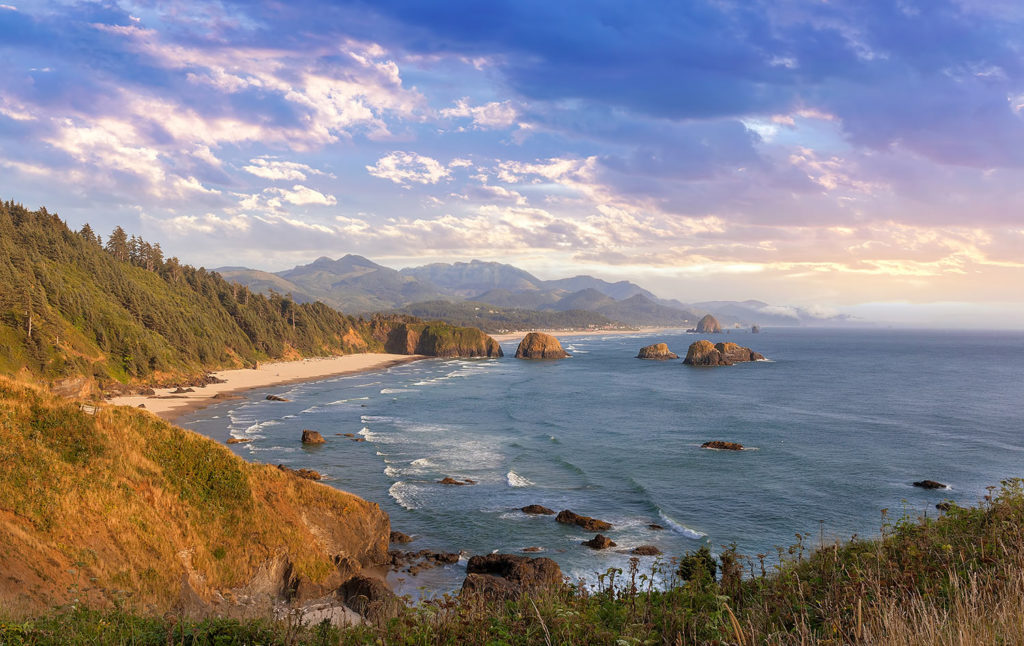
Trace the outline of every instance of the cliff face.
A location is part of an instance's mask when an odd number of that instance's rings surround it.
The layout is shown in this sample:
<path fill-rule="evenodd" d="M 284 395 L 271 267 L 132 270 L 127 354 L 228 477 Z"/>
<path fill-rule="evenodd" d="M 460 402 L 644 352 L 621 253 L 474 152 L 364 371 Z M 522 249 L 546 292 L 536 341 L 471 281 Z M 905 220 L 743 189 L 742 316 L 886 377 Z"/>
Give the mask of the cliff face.
<path fill-rule="evenodd" d="M 677 359 L 678 355 L 670 351 L 666 343 L 659 343 L 646 346 L 640 349 L 637 358 L 643 359 L 662 360 Z"/>
<path fill-rule="evenodd" d="M 416 354 L 446 358 L 462 357 L 466 358 L 483 357 L 502 357 L 503 353 L 497 341 L 475 328 L 453 326 L 443 323 L 401 323 L 388 332 L 385 347 L 386 352 L 401 354 Z"/>
<path fill-rule="evenodd" d="M 388 561 L 389 517 L 374 503 L 266 465 L 249 464 L 211 440 L 173 426 L 137 409 L 99 406 L 95 411 L 0 377 L 0 478 L 0 573 L 0 607 L 37 610 L 65 603 L 76 596 L 93 606 L 108 606 L 122 591 L 131 591 L 133 603 L 164 611 L 176 605 L 195 612 L 214 605 L 219 613 L 231 613 L 241 595 L 249 598 L 243 609 L 259 610 L 280 599 L 311 598 L 330 593 L 362 569 Z"/>
<path fill-rule="evenodd" d="M 710 314 L 706 314 L 698 323 L 696 329 L 697 333 L 721 333 L 722 330 L 721 326 L 715 317 Z"/>
<path fill-rule="evenodd" d="M 550 335 L 538 332 L 531 332 L 526 335 L 517 348 L 515 357 L 522 359 L 559 359 L 571 356 L 562 347 L 558 339 Z"/>
<path fill-rule="evenodd" d="M 683 363 L 688 365 L 701 366 L 713 366 L 732 365 L 736 363 L 763 360 L 765 356 L 734 343 L 722 343 L 714 344 L 706 340 L 701 340 L 691 344 Z"/>

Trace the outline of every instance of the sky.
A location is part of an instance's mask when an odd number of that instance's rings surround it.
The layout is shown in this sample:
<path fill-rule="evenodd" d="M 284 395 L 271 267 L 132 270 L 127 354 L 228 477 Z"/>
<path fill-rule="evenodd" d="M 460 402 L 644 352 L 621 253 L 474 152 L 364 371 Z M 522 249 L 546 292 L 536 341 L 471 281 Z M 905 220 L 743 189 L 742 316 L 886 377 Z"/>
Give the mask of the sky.
<path fill-rule="evenodd" d="M 995 316 L 1003 327 L 1024 325 L 1024 3 L 997 0 L 612 2 L 605 0 L 290 2 L 105 2 L 0 0 L 0 197 L 58 213 L 75 229 L 87 222 L 102 235 L 119 224 L 193 265 L 239 265 L 274 270 L 353 252 L 392 267 L 476 259 L 512 263 L 546 279 L 582 274 L 633 280 L 664 297 L 690 301 L 755 298 L 775 303 L 830 308 L 885 320 L 940 324 Z"/>

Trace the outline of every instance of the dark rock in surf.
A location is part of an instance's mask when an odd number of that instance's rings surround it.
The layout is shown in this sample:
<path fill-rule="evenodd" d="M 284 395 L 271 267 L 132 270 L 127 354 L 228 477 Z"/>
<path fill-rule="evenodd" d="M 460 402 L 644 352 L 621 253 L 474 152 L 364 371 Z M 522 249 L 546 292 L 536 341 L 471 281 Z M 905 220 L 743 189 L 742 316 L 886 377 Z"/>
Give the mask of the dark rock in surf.
<path fill-rule="evenodd" d="M 709 441 L 702 444 L 701 448 L 718 450 L 741 451 L 744 449 L 743 445 L 739 443 L 726 441 L 719 441 Z"/>
<path fill-rule="evenodd" d="M 930 480 L 923 480 L 911 483 L 916 487 L 932 490 L 935 489 L 945 489 L 949 487 L 942 483 L 936 481 Z"/>
<path fill-rule="evenodd" d="M 319 432 L 307 429 L 302 431 L 301 442 L 309 445 L 322 444 L 327 443 L 325 439 Z"/>
<path fill-rule="evenodd" d="M 405 544 L 413 541 L 414 539 L 410 536 L 402 532 L 391 530 L 389 537 L 389 543 L 396 544 Z"/>
<path fill-rule="evenodd" d="M 291 400 L 275 395 L 266 395 L 266 400 L 271 401 L 284 402 L 288 402 Z"/>
<path fill-rule="evenodd" d="M 538 504 L 532 504 L 521 508 L 522 512 L 529 515 L 553 515 L 556 513 L 551 509 Z"/>
<path fill-rule="evenodd" d="M 606 549 L 611 547 L 615 547 L 617 545 L 610 539 L 598 533 L 595 537 L 587 541 L 583 541 L 582 545 L 589 547 L 596 550 Z"/>
<path fill-rule="evenodd" d="M 640 556 L 652 556 L 661 555 L 662 551 L 655 546 L 649 545 L 642 545 L 635 548 L 631 551 L 632 554 Z"/>
<path fill-rule="evenodd" d="M 569 510 L 562 510 L 556 517 L 557 522 L 565 524 L 574 524 L 588 531 L 606 531 L 611 529 L 612 525 L 604 521 L 589 517 L 579 515 Z"/>

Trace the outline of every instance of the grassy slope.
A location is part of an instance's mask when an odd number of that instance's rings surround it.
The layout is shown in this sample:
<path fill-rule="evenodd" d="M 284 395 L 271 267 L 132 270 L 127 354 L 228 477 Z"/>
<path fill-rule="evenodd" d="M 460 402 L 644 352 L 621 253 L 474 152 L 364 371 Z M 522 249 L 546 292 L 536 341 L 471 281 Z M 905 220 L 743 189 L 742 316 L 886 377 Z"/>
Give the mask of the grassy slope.
<path fill-rule="evenodd" d="M 727 549 L 715 566 L 718 576 L 713 580 L 700 565 L 702 558 L 663 561 L 658 567 L 664 572 L 675 573 L 672 587 L 666 591 L 653 590 L 646 573 L 638 568 L 626 572 L 609 570 L 597 589 L 551 591 L 515 602 L 488 604 L 473 600 L 441 600 L 412 609 L 389 623 L 336 631 L 321 627 L 216 622 L 192 623 L 151 619 L 128 613 L 101 613 L 69 608 L 43 618 L 0 625 L 0 638 L 15 643 L 45 643 L 48 636 L 60 633 L 72 643 L 122 643 L 130 637 L 140 644 L 161 644 L 169 638 L 194 643 L 247 643 L 255 638 L 264 643 L 353 644 L 357 643 L 424 644 L 848 644 L 987 646 L 994 644 L 1024 644 L 1024 489 L 1020 480 L 1013 480 L 975 509 L 953 509 L 939 518 L 903 519 L 885 526 L 880 540 L 856 540 L 809 551 L 802 536 L 790 550 L 780 550 L 781 566 L 765 566 L 758 557 L 746 559 Z M 678 575 L 679 570 L 688 570 L 686 582 Z"/>
<path fill-rule="evenodd" d="M 37 609 L 78 597 L 99 605 L 129 590 L 138 608 L 166 609 L 177 599 L 184 575 L 201 597 L 247 584 L 265 563 L 283 556 L 294 564 L 295 574 L 322 582 L 335 568 L 331 557 L 341 554 L 362 562 L 382 560 L 387 552 L 388 519 L 378 506 L 346 493 L 281 472 L 272 466 L 248 464 L 215 442 L 165 423 L 140 410 L 100 406 L 95 415 L 37 389 L 0 377 L 0 607 Z"/>

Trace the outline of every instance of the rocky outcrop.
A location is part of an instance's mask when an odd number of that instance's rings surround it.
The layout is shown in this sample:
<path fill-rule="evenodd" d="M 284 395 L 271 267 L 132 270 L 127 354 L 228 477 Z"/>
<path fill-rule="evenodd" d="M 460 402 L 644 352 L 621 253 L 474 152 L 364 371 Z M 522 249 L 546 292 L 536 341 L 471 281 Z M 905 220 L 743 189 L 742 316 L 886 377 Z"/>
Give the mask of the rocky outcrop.
<path fill-rule="evenodd" d="M 574 524 L 588 531 L 607 531 L 613 527 L 610 523 L 590 517 L 578 515 L 570 510 L 562 510 L 556 517 L 557 522 L 565 524 Z"/>
<path fill-rule="evenodd" d="M 401 323 L 389 331 L 385 343 L 385 350 L 390 353 L 428 356 L 447 358 L 474 358 L 478 357 L 493 358 L 502 357 L 503 353 L 498 342 L 488 335 L 475 328 L 467 327 L 458 327 L 443 323 Z"/>
<path fill-rule="evenodd" d="M 634 548 L 631 552 L 632 554 L 640 556 L 654 556 L 661 555 L 662 551 L 654 545 L 642 545 Z"/>
<path fill-rule="evenodd" d="M 325 439 L 319 432 L 307 429 L 302 431 L 301 440 L 302 444 L 312 445 L 327 443 Z"/>
<path fill-rule="evenodd" d="M 734 343 L 723 343 L 713 344 L 707 340 L 699 340 L 690 345 L 683 363 L 687 365 L 698 366 L 726 366 L 741 362 L 763 360 L 765 356 Z"/>
<path fill-rule="evenodd" d="M 347 606 L 372 622 L 380 622 L 391 618 L 398 614 L 403 606 L 403 602 L 380 579 L 359 575 L 351 578 L 342 585 L 337 591 L 338 598 Z"/>
<path fill-rule="evenodd" d="M 467 575 L 463 583 L 462 595 L 479 595 L 491 600 L 514 599 L 525 591 L 557 586 L 563 584 L 563 575 L 558 565 L 553 560 L 543 557 L 530 557 L 508 554 L 490 554 L 471 557 L 467 564 Z"/>
<path fill-rule="evenodd" d="M 524 337 L 517 348 L 515 357 L 521 359 L 561 359 L 571 356 L 562 347 L 557 338 L 548 334 L 537 332 L 531 332 Z"/>
<path fill-rule="evenodd" d="M 398 531 L 392 530 L 389 537 L 389 542 L 392 544 L 405 544 L 413 541 L 414 539 L 410 536 L 402 532 Z"/>
<path fill-rule="evenodd" d="M 521 511 L 526 514 L 533 515 L 553 515 L 556 513 L 551 509 L 538 504 L 532 504 L 521 508 Z"/>
<path fill-rule="evenodd" d="M 677 359 L 678 355 L 670 351 L 666 343 L 658 343 L 641 348 L 636 358 L 642 359 L 663 360 Z"/>
<path fill-rule="evenodd" d="M 708 314 L 699 320 L 696 328 L 696 332 L 705 334 L 716 333 L 721 333 L 722 329 L 720 324 L 715 317 L 710 314 Z"/>
<path fill-rule="evenodd" d="M 596 550 L 606 549 L 611 547 L 615 547 L 617 544 L 607 537 L 598 533 L 595 537 L 587 541 L 583 541 L 582 545 L 589 547 Z"/>
<path fill-rule="evenodd" d="M 467 479 L 460 481 L 451 477 L 447 476 L 437 482 L 440 484 L 449 485 L 457 485 L 459 486 L 476 484 L 475 480 Z"/>
<path fill-rule="evenodd" d="M 926 489 L 945 489 L 949 487 L 942 483 L 935 481 L 931 480 L 913 481 L 913 486 Z"/>
<path fill-rule="evenodd" d="M 718 450 L 741 451 L 744 449 L 743 445 L 739 443 L 727 441 L 721 441 L 717 440 L 715 441 L 709 441 L 702 444 L 701 448 Z"/>

